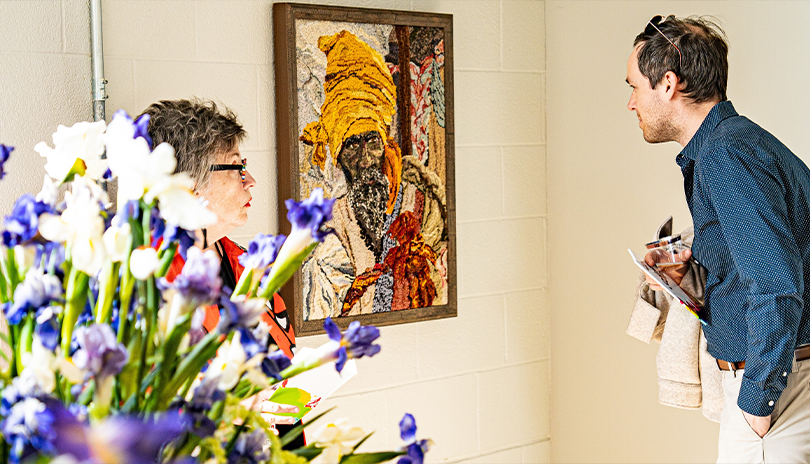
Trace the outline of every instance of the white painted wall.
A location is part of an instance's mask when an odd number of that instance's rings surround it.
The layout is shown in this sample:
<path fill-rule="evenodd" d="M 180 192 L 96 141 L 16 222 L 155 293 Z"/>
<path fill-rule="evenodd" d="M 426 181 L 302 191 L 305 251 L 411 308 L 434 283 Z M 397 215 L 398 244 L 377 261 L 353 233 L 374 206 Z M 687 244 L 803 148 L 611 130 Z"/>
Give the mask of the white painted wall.
<path fill-rule="evenodd" d="M 676 228 L 686 227 L 691 221 L 684 199 L 682 176 L 674 160 L 681 147 L 674 143 L 652 146 L 644 143 L 635 114 L 625 109 L 631 92 L 624 81 L 633 40 L 654 14 L 715 15 L 723 22 L 730 44 L 730 74 L 728 94 L 736 109 L 773 133 L 806 162 L 810 162 L 810 95 L 806 85 L 809 68 L 810 36 L 804 26 L 810 16 L 809 2 L 707 1 L 546 1 L 547 69 L 549 256 L 553 358 L 551 399 L 552 455 L 553 462 L 715 462 L 718 427 L 695 412 L 658 405 L 655 366 L 656 343 L 648 346 L 626 335 L 637 271 L 625 249 L 646 243 L 667 214 L 674 214 Z"/>
<path fill-rule="evenodd" d="M 327 2 L 333 4 L 450 13 L 454 14 L 459 317 L 452 319 L 382 328 L 382 354 L 358 365 L 361 371 L 330 403 L 340 406 L 334 417 L 344 415 L 376 433 L 367 444 L 369 450 L 400 446 L 397 423 L 406 410 L 416 415 L 420 437 L 431 437 L 437 443 L 428 456 L 429 462 L 530 463 L 549 461 L 549 322 L 547 276 L 545 122 L 545 29 L 544 2 L 532 0 L 348 0 Z M 276 231 L 274 91 L 270 0 L 103 0 L 103 9 L 108 118 L 120 107 L 135 115 L 153 101 L 198 96 L 220 101 L 235 109 L 251 136 L 242 148 L 259 183 L 255 190 L 250 222 L 232 236 L 245 244 L 255 233 Z M 0 141 L 20 147 L 9 166 L 12 174 L 0 183 L 0 212 L 6 214 L 19 193 L 38 191 L 43 164 L 32 148 L 37 141 L 49 139 L 57 124 L 92 118 L 87 0 L 0 1 Z M 323 337 L 301 338 L 300 345 L 314 346 L 322 342 Z"/>

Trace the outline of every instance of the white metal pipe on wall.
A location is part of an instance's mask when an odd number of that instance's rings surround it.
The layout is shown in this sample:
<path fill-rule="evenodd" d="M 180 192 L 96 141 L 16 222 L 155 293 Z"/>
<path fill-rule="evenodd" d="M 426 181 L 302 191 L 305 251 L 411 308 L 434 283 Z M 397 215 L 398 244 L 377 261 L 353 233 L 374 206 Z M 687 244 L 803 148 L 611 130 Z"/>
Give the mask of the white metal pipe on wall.
<path fill-rule="evenodd" d="M 107 82 L 104 77 L 103 43 L 102 34 L 101 0 L 90 0 L 91 50 L 92 74 L 93 72 L 92 85 L 94 121 L 105 120 L 105 102 L 107 98 L 105 86 Z"/>

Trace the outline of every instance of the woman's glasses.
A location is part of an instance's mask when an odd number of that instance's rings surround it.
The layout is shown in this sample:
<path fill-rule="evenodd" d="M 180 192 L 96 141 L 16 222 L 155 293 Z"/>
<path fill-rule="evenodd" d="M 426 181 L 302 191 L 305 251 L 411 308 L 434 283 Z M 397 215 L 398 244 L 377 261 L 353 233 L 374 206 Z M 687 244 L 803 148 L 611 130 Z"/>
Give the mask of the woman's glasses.
<path fill-rule="evenodd" d="M 658 26 L 661 22 L 666 20 L 675 19 L 674 15 L 670 15 L 664 20 L 662 15 L 657 15 L 648 21 L 648 24 L 645 29 L 645 35 L 649 36 L 654 35 L 656 31 L 662 35 L 673 47 L 675 47 L 679 54 L 679 72 L 682 68 L 682 54 L 678 46 L 671 40 L 660 30 Z"/>
<path fill-rule="evenodd" d="M 241 178 L 243 185 L 245 182 L 245 178 L 247 166 L 247 162 L 246 158 L 242 158 L 242 164 L 214 164 L 210 166 L 209 171 L 216 171 L 239 170 L 240 172 Z"/>

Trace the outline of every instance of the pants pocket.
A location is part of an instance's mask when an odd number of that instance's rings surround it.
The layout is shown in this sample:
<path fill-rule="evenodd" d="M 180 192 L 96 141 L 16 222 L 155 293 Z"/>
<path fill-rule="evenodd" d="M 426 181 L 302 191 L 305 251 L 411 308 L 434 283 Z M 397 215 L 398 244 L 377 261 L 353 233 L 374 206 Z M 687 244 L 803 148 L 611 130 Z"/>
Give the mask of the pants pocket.
<path fill-rule="evenodd" d="M 739 410 L 739 417 L 741 421 L 741 426 L 750 433 L 751 437 L 760 440 L 762 440 L 764 437 L 760 437 L 753 429 L 746 419 L 742 410 Z M 770 426 L 768 432 L 766 432 L 765 437 L 770 432 L 771 427 Z"/>

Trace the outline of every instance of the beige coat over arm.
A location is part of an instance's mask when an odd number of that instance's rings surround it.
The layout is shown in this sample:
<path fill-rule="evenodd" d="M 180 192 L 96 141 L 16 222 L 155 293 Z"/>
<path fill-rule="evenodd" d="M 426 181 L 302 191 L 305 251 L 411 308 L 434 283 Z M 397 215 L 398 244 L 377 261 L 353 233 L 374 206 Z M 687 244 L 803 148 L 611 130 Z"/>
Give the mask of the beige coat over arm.
<path fill-rule="evenodd" d="M 719 422 L 723 404 L 722 376 L 715 359 L 708 353 L 706 340 L 699 320 L 678 301 L 663 291 L 653 291 L 645 281 L 644 274 L 640 273 L 636 293 L 636 301 L 627 330 L 628 334 L 646 343 L 655 340 L 660 342 L 656 363 L 659 385 L 659 403 L 688 410 L 702 408 L 703 415 L 714 422 Z M 689 270 L 680 284 L 687 292 L 702 301 L 704 297 L 706 270 L 690 259 Z M 655 240 L 672 234 L 672 216 L 658 228 Z M 682 240 L 688 245 L 692 244 L 693 232 L 691 227 L 681 233 Z"/>

